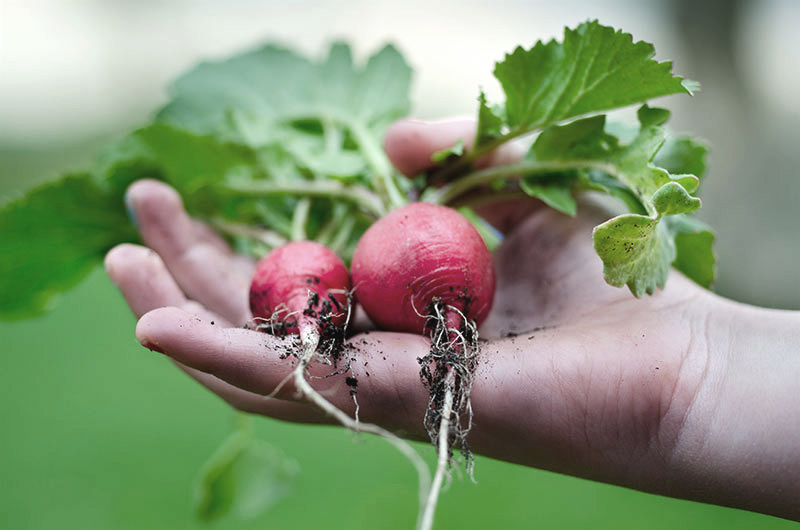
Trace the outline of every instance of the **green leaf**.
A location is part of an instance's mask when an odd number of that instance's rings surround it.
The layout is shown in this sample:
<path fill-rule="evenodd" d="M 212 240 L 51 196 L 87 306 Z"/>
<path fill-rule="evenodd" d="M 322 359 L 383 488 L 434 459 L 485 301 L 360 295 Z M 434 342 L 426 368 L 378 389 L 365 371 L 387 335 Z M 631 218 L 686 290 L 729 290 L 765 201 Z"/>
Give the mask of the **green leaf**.
<path fill-rule="evenodd" d="M 701 90 L 701 84 L 697 81 L 689 79 L 683 79 L 681 83 L 686 91 L 691 95 L 693 95 Z"/>
<path fill-rule="evenodd" d="M 655 154 L 664 142 L 665 133 L 662 128 L 655 126 L 643 126 L 634 140 L 622 149 L 612 158 L 612 162 L 620 169 L 615 176 L 638 196 L 650 214 L 655 213 L 650 200 L 655 192 L 662 186 L 671 181 L 667 172 L 650 164 Z"/>
<path fill-rule="evenodd" d="M 659 222 L 663 216 L 675 215 L 693 211 L 700 207 L 700 200 L 691 196 L 679 183 L 670 181 L 666 183 L 655 191 L 651 198 L 653 213 L 651 217 L 635 214 L 626 214 L 618 216 L 596 227 L 593 233 L 594 247 L 604 264 L 604 277 L 609 284 L 619 287 L 626 285 L 637 298 L 645 293 L 652 294 L 656 287 L 663 288 L 667 278 L 670 266 L 676 257 L 674 237 L 669 231 L 666 224 Z"/>
<path fill-rule="evenodd" d="M 138 240 L 137 236 L 125 213 L 123 197 L 124 191 L 133 181 L 144 178 L 156 178 L 168 182 L 182 194 L 191 212 L 202 211 L 224 216 L 223 197 L 206 195 L 203 203 L 195 193 L 204 187 L 232 178 L 254 178 L 259 175 L 257 154 L 251 148 L 221 143 L 212 137 L 202 137 L 159 123 L 136 131 L 107 150 L 99 162 L 97 173 L 106 177 L 102 183 L 88 174 L 74 175 L 31 191 L 25 198 L 7 205 L 0 213 L 0 266 L 1 282 L 9 282 L 0 306 L 0 315 L 6 318 L 38 314 L 47 308 L 54 295 L 78 283 L 102 258 L 106 251 L 118 243 Z"/>
<path fill-rule="evenodd" d="M 389 44 L 370 57 L 364 66 L 354 64 L 349 47 L 341 42 L 332 46 L 326 60 L 311 61 L 282 48 L 268 45 L 254 51 L 219 62 L 203 64 L 179 79 L 172 88 L 173 100 L 160 111 L 157 119 L 179 128 L 260 149 L 265 146 L 279 145 L 292 155 L 306 177 L 339 180 L 372 188 L 388 207 L 403 204 L 404 198 L 396 181 L 396 174 L 382 148 L 383 135 L 392 122 L 408 114 L 410 107 L 408 94 L 412 71 L 397 50 Z"/>
<path fill-rule="evenodd" d="M 103 164 L 108 168 L 109 180 L 116 188 L 124 188 L 137 179 L 147 177 L 157 177 L 167 182 L 183 194 L 190 193 L 201 187 L 222 182 L 229 178 L 244 178 L 249 179 L 262 177 L 256 152 L 244 146 L 221 142 L 213 137 L 196 135 L 165 124 L 156 123 L 136 131 L 105 153 Z"/>
<path fill-rule="evenodd" d="M 664 125 L 669 119 L 671 113 L 666 109 L 654 107 L 649 107 L 646 103 L 637 110 L 637 117 L 641 127 L 658 126 Z"/>
<path fill-rule="evenodd" d="M 669 175 L 669 178 L 674 182 L 680 185 L 683 189 L 692 194 L 696 192 L 699 186 L 699 179 L 694 175 Z"/>
<path fill-rule="evenodd" d="M 479 103 L 479 109 L 474 147 L 479 147 L 492 141 L 498 138 L 502 135 L 504 123 L 504 119 L 500 109 L 491 108 L 488 104 L 486 98 L 485 93 L 481 91 L 478 99 Z"/>
<path fill-rule="evenodd" d="M 683 214 L 696 210 L 700 205 L 700 200 L 692 196 L 676 182 L 668 182 L 653 195 L 653 204 L 656 209 L 655 214 L 651 217 L 635 214 L 626 214 L 618 216 L 596 227 L 593 233 L 594 247 L 604 264 L 604 277 L 609 284 L 619 287 L 627 285 L 634 295 L 638 297 L 645 293 L 652 294 L 656 287 L 663 288 L 666 281 L 670 266 L 676 258 L 675 235 L 668 224 L 660 222 L 663 216 Z"/>
<path fill-rule="evenodd" d="M 17 318 L 33 316 L 46 310 L 56 295 L 78 283 L 100 262 L 107 251 L 118 243 L 137 240 L 136 232 L 126 216 L 121 192 L 107 189 L 99 184 L 87 173 L 69 175 L 58 181 L 45 184 L 30 191 L 22 198 L 6 204 L 0 211 L 0 318 Z"/>
<path fill-rule="evenodd" d="M 667 278 L 670 266 L 676 258 L 676 248 L 673 234 L 666 223 L 659 222 L 663 216 L 682 214 L 696 210 L 700 205 L 700 200 L 692 196 L 676 182 L 669 182 L 660 188 L 653 196 L 653 204 L 656 210 L 655 214 L 651 217 L 635 214 L 620 215 L 596 227 L 593 233 L 594 247 L 604 264 L 604 277 L 609 284 L 619 287 L 626 285 L 637 298 L 645 293 L 652 294 L 656 287 L 663 288 Z"/>
<path fill-rule="evenodd" d="M 438 151 L 431 155 L 431 161 L 437 164 L 440 164 L 445 162 L 452 157 L 457 157 L 463 155 L 464 151 L 464 143 L 463 139 L 459 139 L 453 146 Z"/>
<path fill-rule="evenodd" d="M 366 67 L 362 70 L 353 70 L 352 80 L 346 88 L 354 88 L 351 96 L 347 101 L 350 108 L 362 121 L 375 128 L 381 135 L 392 122 L 409 114 L 411 106 L 409 96 L 412 70 L 397 49 L 390 45 L 386 45 L 378 52 L 369 58 Z M 325 86 L 321 85 L 318 90 L 325 91 Z"/>
<path fill-rule="evenodd" d="M 651 199 L 653 205 L 659 216 L 668 216 L 691 212 L 700 208 L 702 202 L 698 198 L 691 196 L 687 190 L 677 182 L 673 181 L 665 184 L 654 193 Z"/>
<path fill-rule="evenodd" d="M 216 520 L 229 514 L 244 519 L 252 518 L 266 510 L 291 492 L 293 482 L 298 470 L 296 463 L 288 459 L 276 449 L 267 443 L 252 437 L 249 433 L 236 431 L 226 440 L 203 467 L 196 486 L 195 509 L 198 518 L 206 522 Z"/>
<path fill-rule="evenodd" d="M 596 227 L 593 232 L 594 248 L 603 261 L 604 267 L 604 278 L 608 284 L 618 287 L 628 286 L 635 296 L 639 297 L 646 293 L 651 295 L 656 287 L 663 288 L 667 278 L 670 266 L 675 257 L 675 245 L 663 225 L 657 219 L 635 214 L 625 214 L 613 218 Z"/>
<path fill-rule="evenodd" d="M 675 236 L 676 256 L 673 265 L 684 274 L 703 287 L 709 288 L 715 279 L 716 273 L 716 258 L 713 250 L 714 234 L 708 226 L 700 221 L 687 215 L 678 215 L 664 219 L 670 231 Z"/>
<path fill-rule="evenodd" d="M 520 187 L 526 194 L 539 199 L 549 206 L 572 217 L 576 216 L 577 205 L 572 195 L 570 186 L 561 181 L 547 183 L 531 182 L 530 179 L 523 178 L 520 183 Z"/>
<path fill-rule="evenodd" d="M 707 165 L 708 145 L 703 141 L 687 136 L 672 136 L 668 135 L 666 141 L 653 160 L 654 165 L 661 167 L 673 174 L 690 174 L 702 179 L 705 174 Z"/>
<path fill-rule="evenodd" d="M 150 178 L 166 181 L 181 194 L 186 208 L 192 214 L 210 221 L 227 220 L 235 223 L 267 227 L 287 237 L 290 233 L 291 217 L 298 199 L 296 195 L 289 194 L 243 198 L 226 191 L 220 184 L 251 183 L 267 180 L 276 183 L 295 183 L 306 179 L 292 154 L 277 145 L 268 145 L 256 150 L 250 147 L 221 141 L 211 136 L 202 136 L 162 123 L 156 123 L 133 133 L 106 151 L 100 164 L 110 186 L 122 193 L 135 180 Z M 233 243 L 239 248 L 251 248 L 253 243 L 234 239 Z"/>
<path fill-rule="evenodd" d="M 673 261 L 685 268 L 702 283 L 708 284 L 713 277 L 713 256 L 710 252 L 709 234 L 697 235 L 693 233 L 676 236 L 671 224 L 663 223 L 661 218 L 678 215 L 682 217 L 700 207 L 701 201 L 691 195 L 697 188 L 698 179 L 693 175 L 673 175 L 651 163 L 664 143 L 665 133 L 661 126 L 669 116 L 667 112 L 644 105 L 637 112 L 641 123 L 639 131 L 626 146 L 606 130 L 604 115 L 577 120 L 562 126 L 550 126 L 541 133 L 532 147 L 528 158 L 537 162 L 553 161 L 565 166 L 586 167 L 577 171 L 573 186 L 581 189 L 602 191 L 620 199 L 632 213 L 616 217 L 595 228 L 594 245 L 604 264 L 604 276 L 609 284 L 620 287 L 627 285 L 637 297 L 663 286 Z M 562 179 L 560 193 L 556 195 L 558 187 L 545 185 L 555 177 L 545 175 L 546 179 L 523 177 L 521 184 L 523 191 L 535 196 L 546 191 L 558 198 L 569 198 L 570 189 Z M 703 244 L 709 249 L 695 260 L 688 254 Z M 678 238 L 683 251 L 679 261 L 677 252 Z M 564 206 L 551 200 L 554 208 L 564 211 Z M 562 174 L 564 178 L 570 177 L 568 172 Z M 709 267 L 709 254 L 712 259 Z"/>
<path fill-rule="evenodd" d="M 635 213 L 646 216 L 647 212 L 637 196 L 629 189 L 615 178 L 601 171 L 584 171 L 578 173 L 578 183 L 576 187 L 583 190 L 600 192 L 605 193 L 617 199 L 632 213 Z"/>
<path fill-rule="evenodd" d="M 528 51 L 520 47 L 495 66 L 495 77 L 500 81 L 506 96 L 506 117 L 511 128 L 530 130 L 556 123 L 569 118 L 639 103 L 653 98 L 676 93 L 691 93 L 692 86 L 685 86 L 681 77 L 672 75 L 670 62 L 658 62 L 653 59 L 654 49 L 650 43 L 633 41 L 631 35 L 600 24 L 595 20 L 565 30 L 563 44 L 553 40 L 546 43 L 539 42 Z"/>
<path fill-rule="evenodd" d="M 615 136 L 605 131 L 605 114 L 574 121 L 564 125 L 556 125 L 546 128 L 537 138 L 532 147 L 531 153 L 536 160 L 545 161 L 558 160 L 562 161 L 580 159 L 578 160 L 606 159 L 619 150 L 619 141 Z"/>
<path fill-rule="evenodd" d="M 365 160 L 359 153 L 348 150 L 330 150 L 320 149 L 318 142 L 294 141 L 286 145 L 286 150 L 293 158 L 296 165 L 307 170 L 312 175 L 319 176 L 323 175 L 340 181 L 353 181 L 366 171 L 367 167 Z"/>
<path fill-rule="evenodd" d="M 347 126 L 356 123 L 373 131 L 379 139 L 390 123 L 408 114 L 410 106 L 408 97 L 411 70 L 397 50 L 388 45 L 369 58 L 364 68 L 353 65 L 350 48 L 345 43 L 335 43 L 325 61 L 311 61 L 283 48 L 269 45 L 223 61 L 202 64 L 176 81 L 171 89 L 172 101 L 159 112 L 158 119 L 195 132 L 258 146 L 271 143 L 277 139 L 288 142 L 297 131 L 323 137 L 323 123 L 332 122 Z M 315 123 L 316 130 L 308 128 Z"/>
<path fill-rule="evenodd" d="M 659 109 L 643 106 L 639 111 L 639 116 L 642 121 L 639 131 L 627 145 L 621 144 L 618 138 L 607 131 L 604 115 L 576 120 L 567 124 L 550 126 L 538 136 L 528 155 L 528 159 L 540 162 L 559 162 L 578 166 L 582 163 L 586 169 L 578 174 L 577 179 L 584 189 L 603 191 L 621 199 L 635 213 L 674 215 L 688 208 L 695 209 L 699 207 L 699 200 L 692 198 L 687 194 L 696 191 L 698 180 L 694 175 L 671 175 L 662 168 L 655 166 L 651 162 L 664 143 L 665 137 L 664 129 L 653 124 L 662 122 L 669 116 Z M 676 201 L 675 205 L 668 205 L 664 201 Z M 677 186 L 681 191 L 674 189 L 672 185 Z"/>
<path fill-rule="evenodd" d="M 665 170 L 650 164 L 654 157 L 664 143 L 665 133 L 661 127 L 643 124 L 638 134 L 631 143 L 623 148 L 608 160 L 617 168 L 614 176 L 635 194 L 650 215 L 654 215 L 659 211 L 666 211 L 663 204 L 657 207 L 653 202 L 655 194 L 668 184 L 676 183 L 686 191 L 690 193 L 696 190 L 698 179 L 692 175 L 681 175 L 675 179 Z M 668 196 L 678 200 L 685 200 L 684 196 L 673 193 Z M 694 203 L 699 207 L 699 202 Z M 671 212 L 664 215 L 672 215 Z"/>
<path fill-rule="evenodd" d="M 200 134 L 214 135 L 221 138 L 238 139 L 238 132 L 232 126 L 229 116 L 229 109 L 235 109 L 242 118 L 269 125 L 283 109 L 287 112 L 296 111 L 298 101 L 307 100 L 312 92 L 315 80 L 314 67 L 310 61 L 284 48 L 272 45 L 267 45 L 260 48 L 220 62 L 208 62 L 202 63 L 176 81 L 171 88 L 172 100 L 158 113 L 158 119 Z M 270 134 L 270 130 L 266 129 L 263 134 Z"/>
<path fill-rule="evenodd" d="M 627 285 L 636 297 L 653 293 L 656 287 L 663 288 L 671 265 L 705 288 L 709 288 L 714 280 L 716 272 L 716 260 L 713 250 L 714 234 L 707 225 L 685 214 L 674 215 L 660 220 L 641 215 L 627 214 L 612 219 L 596 227 L 593 234 L 594 246 L 604 263 L 604 277 L 609 284 L 619 287 Z M 675 190 L 682 189 L 676 185 Z"/>

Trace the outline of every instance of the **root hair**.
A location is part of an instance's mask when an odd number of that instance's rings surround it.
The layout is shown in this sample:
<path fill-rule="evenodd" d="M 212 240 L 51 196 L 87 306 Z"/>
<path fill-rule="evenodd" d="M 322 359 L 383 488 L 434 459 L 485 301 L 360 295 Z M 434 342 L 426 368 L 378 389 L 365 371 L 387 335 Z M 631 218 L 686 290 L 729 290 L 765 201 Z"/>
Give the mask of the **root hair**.
<path fill-rule="evenodd" d="M 464 460 L 467 472 L 473 480 L 473 457 L 467 441 L 467 436 L 471 428 L 473 415 L 470 397 L 474 373 L 478 365 L 479 339 L 477 326 L 456 307 L 435 302 L 427 318 L 429 327 L 432 331 L 430 352 L 419 360 L 421 367 L 420 375 L 422 382 L 429 391 L 430 397 L 424 420 L 425 428 L 433 445 L 438 445 L 439 433 L 446 393 L 448 389 L 453 393 L 449 422 L 449 445 L 451 458 L 453 448 L 458 448 Z"/>

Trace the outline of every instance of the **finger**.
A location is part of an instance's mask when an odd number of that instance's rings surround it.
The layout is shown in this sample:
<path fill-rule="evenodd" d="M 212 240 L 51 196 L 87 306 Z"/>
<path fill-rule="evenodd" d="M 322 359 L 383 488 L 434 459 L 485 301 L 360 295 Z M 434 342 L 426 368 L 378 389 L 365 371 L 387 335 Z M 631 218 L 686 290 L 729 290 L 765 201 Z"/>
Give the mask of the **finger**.
<path fill-rule="evenodd" d="M 238 325 L 248 322 L 250 315 L 247 294 L 251 277 L 242 271 L 241 260 L 220 244 L 219 240 L 210 236 L 208 231 L 202 232 L 186 213 L 179 195 L 175 190 L 164 184 L 153 180 L 144 180 L 134 183 L 128 190 L 126 199 L 136 219 L 145 244 L 160 255 L 177 283 L 186 295 Z"/>
<path fill-rule="evenodd" d="M 195 302 L 187 300 L 170 275 L 159 256 L 152 249 L 130 244 L 124 244 L 116 247 L 109 252 L 106 258 L 106 268 L 111 278 L 119 287 L 132 310 L 138 317 L 153 309 L 168 306 L 179 306 L 188 313 L 195 315 L 215 325 L 224 326 L 228 325 L 222 318 L 206 310 Z M 294 403 L 270 398 L 242 390 L 212 376 L 176 362 L 179 368 L 237 409 L 247 412 L 262 414 L 289 421 L 316 422 L 326 421 L 320 412 L 303 404 Z"/>
<path fill-rule="evenodd" d="M 320 411 L 304 403 L 300 403 L 271 398 L 238 388 L 210 374 L 179 364 L 182 370 L 206 388 L 211 391 L 233 407 L 243 412 L 268 416 L 285 421 L 308 423 L 330 423 L 331 419 L 326 416 Z"/>
<path fill-rule="evenodd" d="M 138 318 L 149 311 L 160 307 L 175 306 L 209 321 L 216 321 L 222 326 L 230 325 L 223 318 L 207 310 L 196 302 L 187 299 L 167 269 L 159 255 L 149 248 L 131 244 L 121 244 L 109 251 L 105 259 L 105 267 L 109 276 L 118 287 L 132 311 Z"/>
<path fill-rule="evenodd" d="M 147 347 L 164 353 L 181 363 L 219 378 L 232 385 L 253 393 L 263 395 L 273 392 L 281 383 L 285 383 L 277 398 L 297 399 L 295 386 L 287 379 L 294 367 L 292 360 L 280 357 L 296 350 L 297 345 L 290 340 L 242 329 L 213 326 L 176 308 L 161 308 L 144 315 L 137 326 L 137 338 Z M 357 395 L 361 419 L 418 434 L 428 399 L 427 392 L 420 386 L 418 358 L 425 355 L 430 346 L 422 336 L 388 333 L 372 333 L 359 336 L 350 341 L 349 357 L 353 360 L 353 376 L 357 381 Z M 352 384 L 348 385 L 345 377 L 323 377 L 334 370 L 329 366 L 317 364 L 311 367 L 311 383 L 323 396 L 339 408 L 352 415 L 355 407 L 351 394 Z"/>
<path fill-rule="evenodd" d="M 226 241 L 219 236 L 213 229 L 203 222 L 192 219 L 194 231 L 194 237 L 199 241 L 207 243 L 218 250 L 221 254 L 229 257 L 238 271 L 247 278 L 252 278 L 255 268 L 255 264 L 254 260 L 248 257 L 234 253 Z"/>
<path fill-rule="evenodd" d="M 466 149 L 470 149 L 473 145 L 476 126 L 474 120 L 458 120 L 431 122 L 426 122 L 415 120 L 401 120 L 393 124 L 387 131 L 384 141 L 384 148 L 393 165 L 405 175 L 412 177 L 435 166 L 431 156 L 437 152 L 453 146 L 459 141 L 463 141 Z M 479 161 L 480 166 L 512 163 L 520 159 L 524 151 L 518 144 L 511 142 L 503 145 L 488 157 Z"/>

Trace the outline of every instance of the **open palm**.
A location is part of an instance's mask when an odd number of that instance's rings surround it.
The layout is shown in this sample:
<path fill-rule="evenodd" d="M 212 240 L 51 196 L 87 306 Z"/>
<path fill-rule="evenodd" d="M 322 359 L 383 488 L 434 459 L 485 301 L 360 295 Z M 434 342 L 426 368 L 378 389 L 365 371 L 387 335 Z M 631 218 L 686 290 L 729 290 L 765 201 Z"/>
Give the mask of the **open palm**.
<path fill-rule="evenodd" d="M 644 299 L 635 299 L 628 291 L 609 286 L 602 280 L 602 264 L 591 246 L 591 228 L 605 219 L 590 204 L 574 219 L 528 202 L 498 206 L 485 214 L 498 224 L 514 224 L 496 255 L 497 289 L 493 309 L 480 331 L 485 340 L 472 391 L 474 422 L 469 441 L 474 452 L 505 460 L 672 495 L 729 503 L 729 499 L 710 493 L 686 492 L 687 481 L 706 486 L 696 467 L 703 445 L 713 438 L 707 412 L 720 404 L 704 390 L 715 380 L 707 315 L 723 315 L 731 304 L 703 290 L 676 272 L 671 275 L 666 289 Z M 110 251 L 105 266 L 139 319 L 136 333 L 143 345 L 169 355 L 190 375 L 238 409 L 292 421 L 328 422 L 316 409 L 298 401 L 293 385 L 287 383 L 275 397 L 267 398 L 292 370 L 292 359 L 281 359 L 286 340 L 242 328 L 250 318 L 247 293 L 254 263 L 233 254 L 218 237 L 186 215 L 176 192 L 154 180 L 135 183 L 127 194 L 147 248 L 125 244 Z M 421 336 L 373 331 L 356 335 L 350 340 L 357 350 L 358 399 L 361 418 L 416 439 L 425 437 L 422 421 L 429 397 L 420 381 L 418 359 L 428 353 L 428 340 Z M 408 123 L 392 128 L 386 142 L 388 154 L 400 171 L 415 173 L 426 165 L 432 153 L 468 133 L 469 124 L 439 126 Z M 355 408 L 343 376 L 311 381 L 326 398 L 348 413 Z M 311 374 L 323 375 L 330 367 L 314 366 Z"/>

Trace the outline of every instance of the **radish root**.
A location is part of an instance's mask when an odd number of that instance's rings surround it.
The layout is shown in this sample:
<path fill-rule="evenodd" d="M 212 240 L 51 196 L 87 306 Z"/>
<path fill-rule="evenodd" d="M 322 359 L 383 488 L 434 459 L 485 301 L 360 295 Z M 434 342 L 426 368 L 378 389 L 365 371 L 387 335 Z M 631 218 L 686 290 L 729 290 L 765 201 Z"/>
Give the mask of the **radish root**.
<path fill-rule="evenodd" d="M 433 306 L 428 318 L 429 328 L 433 328 L 430 354 L 418 360 L 422 366 L 420 375 L 431 396 L 425 418 L 425 426 L 433 444 L 439 449 L 436 471 L 423 513 L 421 529 L 428 530 L 432 528 L 434 514 L 443 481 L 451 463 L 453 455 L 452 448 L 458 446 L 462 454 L 468 474 L 473 481 L 474 458 L 467 442 L 467 436 L 472 425 L 472 410 L 470 398 L 473 376 L 477 366 L 478 346 L 478 327 L 457 308 L 436 302 Z"/>
<path fill-rule="evenodd" d="M 320 324 L 329 319 L 330 315 L 318 314 L 314 320 L 300 316 L 297 324 L 300 334 L 300 350 L 297 363 L 292 371 L 269 396 L 274 396 L 288 381 L 292 380 L 300 397 L 310 402 L 343 426 L 356 433 L 366 433 L 378 436 L 393 446 L 410 461 L 416 470 L 418 478 L 419 504 L 417 527 L 421 528 L 423 515 L 431 486 L 430 472 L 425 462 L 408 442 L 388 430 L 374 424 L 361 422 L 358 418 L 358 404 L 354 390 L 350 392 L 355 404 L 355 418 L 352 418 L 329 401 L 313 388 L 309 382 L 308 366 L 315 359 L 327 365 L 335 364 L 336 358 L 334 352 L 337 346 L 344 343 L 345 331 L 350 320 L 350 296 L 348 292 L 347 319 L 339 335 L 322 337 L 320 333 Z M 292 314 L 285 315 L 272 315 L 268 322 L 262 325 L 263 329 L 276 330 L 285 329 L 285 324 L 276 325 L 280 316 L 288 319 Z M 352 371 L 348 357 L 344 370 L 337 371 L 330 375 L 342 374 L 346 371 Z M 309 301 L 314 296 L 310 292 Z"/>
<path fill-rule="evenodd" d="M 452 388 L 454 371 L 450 370 L 448 374 L 441 413 L 441 421 L 439 425 L 438 442 L 438 456 L 436 470 L 434 477 L 423 512 L 420 530 L 431 530 L 433 523 L 433 519 L 441 488 L 443 480 L 451 459 L 450 439 L 450 421 L 452 413 L 453 397 L 453 393 Z"/>

